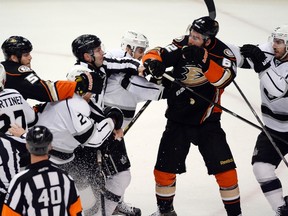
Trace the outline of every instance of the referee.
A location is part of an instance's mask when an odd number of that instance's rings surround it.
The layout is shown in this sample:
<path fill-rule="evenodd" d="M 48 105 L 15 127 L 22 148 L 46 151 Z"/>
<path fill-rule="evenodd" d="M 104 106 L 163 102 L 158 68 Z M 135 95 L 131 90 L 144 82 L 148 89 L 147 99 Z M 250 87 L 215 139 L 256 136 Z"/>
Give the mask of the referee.
<path fill-rule="evenodd" d="M 1 160 L 0 167 L 0 213 L 2 210 L 2 208 L 7 191 L 11 180 L 14 176 L 16 173 L 20 172 L 20 168 L 27 166 L 30 162 L 29 154 L 25 146 L 25 139 L 20 138 L 15 136 L 10 136 L 6 134 L 4 134 L 0 132 L 0 162 Z M 23 133 L 25 132 L 23 129 Z"/>
<path fill-rule="evenodd" d="M 72 178 L 65 172 L 48 160 L 49 158 L 48 153 L 51 148 L 51 144 L 53 136 L 49 129 L 43 126 L 33 126 L 28 132 L 26 138 L 26 147 L 30 153 L 31 157 L 31 164 L 23 171 L 15 175 L 11 180 L 7 195 L 5 199 L 2 212 L 2 216 L 19 215 L 27 216 L 31 215 L 52 216 L 67 216 L 82 216 L 82 207 L 79 195 Z"/>

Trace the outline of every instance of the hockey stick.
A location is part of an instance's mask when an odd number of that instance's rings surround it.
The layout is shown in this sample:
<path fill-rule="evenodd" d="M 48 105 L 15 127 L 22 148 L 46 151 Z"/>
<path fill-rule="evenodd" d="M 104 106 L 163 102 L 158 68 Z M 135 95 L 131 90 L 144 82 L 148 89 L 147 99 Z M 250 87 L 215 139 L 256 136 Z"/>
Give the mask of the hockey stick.
<path fill-rule="evenodd" d="M 102 194 L 102 190 L 100 193 L 101 203 L 101 208 L 102 216 L 106 216 L 105 207 L 105 198 L 103 192 Z M 102 171 L 102 154 L 100 150 L 97 150 L 97 163 L 99 167 L 100 171 L 101 173 Z M 102 187 L 103 187 L 103 185 L 99 186 Z"/>
<path fill-rule="evenodd" d="M 270 134 L 265 127 L 265 126 L 261 120 L 252 106 L 245 95 L 244 94 L 234 79 L 233 82 L 239 92 L 252 112 L 256 119 L 260 125 L 262 130 L 266 135 L 269 140 L 278 154 L 281 158 L 287 167 L 288 167 L 288 163 L 284 156 L 283 155 L 280 150 L 277 146 Z"/>
<path fill-rule="evenodd" d="M 214 20 L 216 17 L 216 10 L 214 2 L 214 0 L 204 0 L 205 3 L 207 7 L 209 13 L 209 17 Z"/>
<path fill-rule="evenodd" d="M 138 112 L 129 123 L 125 128 L 124 131 L 124 136 L 134 124 L 136 121 L 145 110 L 151 102 L 151 100 L 148 100 L 141 108 Z"/>
<path fill-rule="evenodd" d="M 167 79 L 179 85 L 189 91 L 198 96 L 204 100 L 219 108 L 224 111 L 239 119 L 252 126 L 262 131 L 263 130 L 261 127 L 246 119 L 233 112 L 217 103 L 214 102 L 208 99 L 204 96 L 196 92 L 192 89 L 186 86 L 181 82 L 172 77 L 166 73 L 164 73 L 163 76 Z M 288 142 L 280 137 L 277 136 L 273 134 L 271 134 L 273 137 L 282 142 L 288 145 Z"/>

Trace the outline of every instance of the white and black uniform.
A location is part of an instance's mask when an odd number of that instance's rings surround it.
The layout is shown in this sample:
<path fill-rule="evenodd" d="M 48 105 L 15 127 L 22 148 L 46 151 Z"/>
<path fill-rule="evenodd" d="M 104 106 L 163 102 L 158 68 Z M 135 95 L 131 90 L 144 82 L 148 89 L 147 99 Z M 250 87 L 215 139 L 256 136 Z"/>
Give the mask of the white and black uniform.
<path fill-rule="evenodd" d="M 288 104 L 288 62 L 286 61 L 282 62 L 274 58 L 274 51 L 271 42 L 263 44 L 259 45 L 259 48 L 265 53 L 266 57 L 265 64 L 270 63 L 270 67 L 259 73 L 261 101 L 261 113 L 263 122 L 268 133 L 277 137 L 271 136 L 274 142 L 284 157 L 288 152 L 288 145 L 280 140 L 288 140 L 288 112 L 287 108 Z M 277 208 L 285 204 L 283 197 L 283 191 L 281 183 L 279 179 L 276 175 L 275 170 L 282 160 L 280 156 L 264 132 L 262 131 L 258 136 L 252 157 L 253 171 L 257 181 L 259 183 L 263 193 L 273 210 L 277 212 Z M 253 62 L 249 59 L 245 58 L 241 55 L 239 47 L 233 45 L 229 45 L 237 58 L 237 66 L 244 68 L 254 68 Z"/>
<path fill-rule="evenodd" d="M 77 188 L 75 186 L 73 179 L 64 171 L 60 169 L 48 160 L 43 160 L 36 163 L 30 164 L 24 171 L 20 172 L 14 176 L 10 184 L 3 208 L 2 215 L 21 215 L 26 216 L 35 215 L 52 216 L 61 215 L 82 216 L 82 207 Z"/>
<path fill-rule="evenodd" d="M 34 125 L 37 120 L 37 116 L 33 109 L 26 101 L 23 97 L 17 90 L 5 88 L 4 90 L 0 92 L 0 132 L 5 133 L 6 133 L 11 126 L 11 124 L 15 123 L 22 127 L 22 128 L 27 129 L 27 126 L 30 127 Z"/>
<path fill-rule="evenodd" d="M 111 133 L 114 127 L 113 119 L 109 118 L 106 118 L 96 124 L 90 116 L 91 111 L 87 102 L 80 96 L 75 94 L 72 98 L 57 102 L 53 102 L 47 103 L 42 113 L 39 114 L 39 119 L 37 124 L 45 126 L 50 129 L 53 135 L 53 149 L 50 153 L 51 155 L 50 160 L 57 164 L 61 164 L 69 162 L 75 158 L 73 153 L 76 148 L 81 145 L 87 145 L 95 147 L 99 147 Z"/>
<path fill-rule="evenodd" d="M 10 182 L 15 175 L 19 172 L 21 167 L 24 167 L 29 164 L 30 160 L 29 154 L 26 148 L 26 141 L 25 139 L 7 135 L 2 133 L 0 133 L 0 162 L 1 160 L 0 169 L 0 211 L 1 213 L 3 203 L 6 193 L 7 193 Z"/>
<path fill-rule="evenodd" d="M 105 106 L 115 106 L 121 109 L 124 115 L 123 129 L 132 119 L 135 113 L 136 109 L 138 103 L 149 100 L 158 100 L 162 98 L 163 91 L 164 87 L 150 82 L 144 77 L 129 74 L 125 73 L 115 73 L 111 75 L 108 79 L 108 81 L 104 99 Z M 128 53 L 120 49 L 118 50 L 112 50 L 104 55 L 107 57 L 123 58 L 125 57 L 133 59 Z"/>
<path fill-rule="evenodd" d="M 76 156 L 74 161 L 76 170 L 72 171 L 71 175 L 76 179 L 82 174 L 84 169 L 88 167 L 92 171 L 87 174 L 90 178 L 88 184 L 92 187 L 87 190 L 87 182 L 80 182 L 76 181 L 80 189 L 80 194 L 85 200 L 88 195 L 89 197 L 86 204 L 85 202 L 83 206 L 86 214 L 93 214 L 98 211 L 98 214 L 101 214 L 97 200 L 93 204 L 93 196 L 99 197 L 99 181 L 99 176 L 95 175 L 97 171 L 97 167 L 91 165 L 91 164 L 95 165 L 97 153 L 97 150 L 101 150 L 103 158 L 103 168 L 106 175 L 108 177 L 105 183 L 105 188 L 116 196 L 111 200 L 105 197 L 105 209 L 106 215 L 111 215 L 117 205 L 118 201 L 124 192 L 130 181 L 130 176 L 127 181 L 122 181 L 118 184 L 117 178 L 114 174 L 130 168 L 130 162 L 126 152 L 125 146 L 119 144 L 122 142 L 113 139 L 106 140 L 105 144 L 98 149 L 90 148 L 89 143 L 83 148 L 78 148 L 75 154 Z M 75 75 L 80 73 L 81 71 L 89 69 L 94 72 L 100 74 L 101 77 L 105 77 L 104 85 L 101 94 L 93 94 L 89 102 L 91 112 L 91 116 L 97 123 L 103 114 L 105 91 L 107 82 L 106 77 L 109 77 L 116 73 L 125 73 L 130 76 L 138 74 L 138 68 L 140 63 L 128 58 L 123 59 L 105 58 L 103 64 L 100 68 L 93 68 L 87 64 L 79 61 L 70 71 L 67 75 L 68 79 L 72 79 Z M 117 159 L 112 158 L 110 154 L 112 150 L 110 151 L 111 147 L 117 151 L 121 149 L 117 156 Z M 91 177 L 89 173 L 95 173 Z M 112 129 L 114 129 L 114 124 Z"/>

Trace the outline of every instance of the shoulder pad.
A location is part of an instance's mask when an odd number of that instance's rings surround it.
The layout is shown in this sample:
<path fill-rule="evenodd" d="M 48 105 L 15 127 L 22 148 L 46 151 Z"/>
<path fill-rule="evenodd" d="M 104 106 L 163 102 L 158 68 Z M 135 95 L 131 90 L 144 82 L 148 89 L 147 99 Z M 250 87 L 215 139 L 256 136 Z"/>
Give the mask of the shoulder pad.
<path fill-rule="evenodd" d="M 176 46 L 180 48 L 181 48 L 186 45 L 188 44 L 188 37 L 190 36 L 186 35 L 185 35 L 178 37 L 172 40 L 174 41 L 172 43 Z"/>

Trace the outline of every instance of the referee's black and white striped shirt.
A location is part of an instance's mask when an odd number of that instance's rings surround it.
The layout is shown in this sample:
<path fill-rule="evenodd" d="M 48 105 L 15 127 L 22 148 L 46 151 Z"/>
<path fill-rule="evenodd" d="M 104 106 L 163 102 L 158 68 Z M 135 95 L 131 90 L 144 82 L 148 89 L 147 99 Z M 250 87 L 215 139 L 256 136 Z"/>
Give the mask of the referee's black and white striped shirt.
<path fill-rule="evenodd" d="M 0 192 L 2 193 L 6 193 L 8 189 L 10 181 L 14 176 L 14 175 L 20 171 L 20 166 L 23 166 L 28 164 L 21 164 L 21 156 L 28 152 L 27 151 L 25 143 L 26 143 L 25 139 L 17 138 L 19 137 L 10 136 L 0 133 Z"/>
<path fill-rule="evenodd" d="M 23 171 L 15 175 L 10 184 L 3 208 L 2 212 L 2 216 L 17 216 L 21 215 L 34 216 L 82 216 L 82 207 L 79 195 L 72 178 L 64 171 L 59 168 L 49 160 L 44 160 L 30 165 Z"/>

